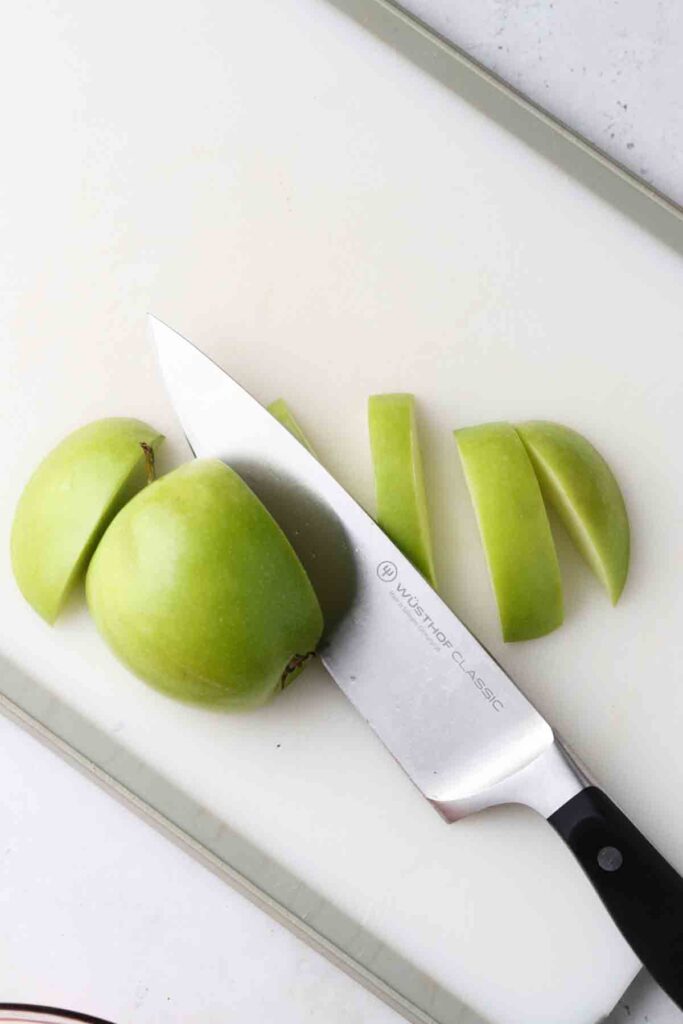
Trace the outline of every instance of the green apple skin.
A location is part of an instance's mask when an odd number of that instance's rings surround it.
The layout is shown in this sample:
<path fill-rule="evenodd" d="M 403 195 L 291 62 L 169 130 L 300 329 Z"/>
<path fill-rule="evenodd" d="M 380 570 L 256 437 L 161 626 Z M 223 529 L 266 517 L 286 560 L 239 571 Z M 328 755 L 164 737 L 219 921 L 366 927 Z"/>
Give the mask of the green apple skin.
<path fill-rule="evenodd" d="M 120 506 L 145 483 L 145 460 L 141 441 L 156 449 L 163 437 L 145 422 L 129 418 L 109 418 L 93 422 L 68 435 L 40 464 L 28 482 L 17 505 L 11 533 L 11 556 L 14 575 L 24 597 L 49 624 L 54 623 L 71 590 L 83 574 L 97 542 Z"/>
<path fill-rule="evenodd" d="M 579 551 L 605 588 L 614 605 L 623 591 L 628 573 L 630 556 L 630 529 L 625 503 L 618 483 L 606 461 L 584 437 L 568 427 L 545 421 L 529 421 L 516 427 L 534 466 L 545 500 L 558 514 Z"/>
<path fill-rule="evenodd" d="M 317 457 L 312 445 L 298 422 L 289 406 L 285 400 L 281 398 L 274 401 L 267 406 L 268 411 L 315 457 Z"/>
<path fill-rule="evenodd" d="M 149 485 L 126 505 L 109 526 L 92 559 L 86 578 L 87 601 L 97 626 L 115 653 L 135 674 L 163 692 L 182 700 L 237 710 L 259 706 L 290 681 L 287 670 L 294 658 L 314 652 L 323 627 L 322 613 L 308 577 L 283 532 L 251 490 L 235 472 L 217 459 L 200 459 L 184 465 Z"/>
<path fill-rule="evenodd" d="M 368 420 L 375 481 L 378 524 L 402 552 L 422 574 L 432 587 L 436 587 L 436 577 L 415 411 L 414 395 L 399 393 L 374 395 L 368 399 Z"/>
<path fill-rule="evenodd" d="M 560 626 L 563 620 L 563 603 L 561 579 L 557 556 L 539 484 L 527 452 L 514 427 L 507 423 L 491 423 L 455 431 L 455 435 L 467 483 L 474 506 L 497 602 L 504 641 L 519 641 L 540 637 Z"/>

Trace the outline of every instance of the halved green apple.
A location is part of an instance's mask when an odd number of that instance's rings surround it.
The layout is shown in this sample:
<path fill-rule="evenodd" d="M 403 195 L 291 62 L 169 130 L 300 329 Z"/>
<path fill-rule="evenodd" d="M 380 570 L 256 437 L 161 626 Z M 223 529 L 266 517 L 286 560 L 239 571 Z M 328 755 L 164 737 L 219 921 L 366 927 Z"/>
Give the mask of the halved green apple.
<path fill-rule="evenodd" d="M 584 437 L 568 427 L 545 421 L 532 421 L 517 425 L 517 431 L 529 454 L 546 501 L 555 509 L 579 551 L 607 591 L 613 604 L 617 602 L 625 583 L 628 572 L 630 553 L 630 530 L 624 499 L 615 477 L 606 461 Z"/>
<path fill-rule="evenodd" d="M 563 621 L 562 587 L 557 556 L 540 488 L 528 454 L 516 430 L 509 423 L 491 423 L 454 431 L 468 487 L 474 506 L 497 602 L 503 635 L 505 641 L 518 641 L 540 637 L 557 628 Z"/>
<path fill-rule="evenodd" d="M 145 422 L 127 418 L 109 418 L 93 422 L 68 435 L 42 462 L 29 480 L 18 502 L 11 533 L 11 555 L 14 574 L 23 596 L 48 623 L 54 622 L 75 583 L 82 575 L 101 535 L 118 510 L 145 482 L 145 459 L 142 442 L 153 448 L 160 444 L 162 436 Z"/>
<path fill-rule="evenodd" d="M 368 418 L 375 478 L 378 524 L 433 587 L 437 585 L 415 412 L 414 397 L 410 394 L 382 394 L 369 397 Z"/>
<path fill-rule="evenodd" d="M 315 452 L 309 440 L 298 422 L 289 406 L 285 400 L 281 398 L 275 400 L 267 406 L 268 411 L 313 455 L 317 457 Z"/>
<path fill-rule="evenodd" d="M 324 623 L 314 588 L 284 533 L 249 487 L 234 471 L 217 459 L 195 459 L 157 480 L 134 497 L 116 516 L 98 545 L 87 572 L 86 585 L 88 604 L 99 630 L 115 652 L 132 671 L 157 688 L 174 697 L 235 710 L 257 707 L 290 681 L 318 643 Z"/>

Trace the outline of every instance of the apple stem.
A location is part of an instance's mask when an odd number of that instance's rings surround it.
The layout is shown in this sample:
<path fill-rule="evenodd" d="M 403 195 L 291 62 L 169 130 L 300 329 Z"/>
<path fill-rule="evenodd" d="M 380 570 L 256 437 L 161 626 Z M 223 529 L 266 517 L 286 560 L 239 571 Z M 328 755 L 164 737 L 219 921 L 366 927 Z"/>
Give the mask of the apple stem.
<path fill-rule="evenodd" d="M 142 449 L 144 454 L 147 479 L 148 484 L 153 483 L 156 477 L 155 464 L 155 456 L 153 448 L 146 442 L 140 442 L 140 446 Z"/>
<path fill-rule="evenodd" d="M 283 672 L 280 680 L 282 690 L 286 687 L 293 681 L 292 676 L 306 661 L 315 656 L 315 651 L 310 651 L 303 655 L 295 654 L 290 660 Z"/>

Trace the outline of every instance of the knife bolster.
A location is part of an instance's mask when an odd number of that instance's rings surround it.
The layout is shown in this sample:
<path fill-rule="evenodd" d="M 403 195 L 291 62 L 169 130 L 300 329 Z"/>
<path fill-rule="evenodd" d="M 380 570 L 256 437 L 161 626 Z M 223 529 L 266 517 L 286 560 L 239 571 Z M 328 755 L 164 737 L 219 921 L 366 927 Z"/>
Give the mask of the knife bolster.
<path fill-rule="evenodd" d="M 531 762 L 512 774 L 479 792 L 452 799 L 431 801 L 438 813 L 449 823 L 492 806 L 517 803 L 528 806 L 547 818 L 590 784 L 582 772 L 555 739 L 550 746 Z"/>

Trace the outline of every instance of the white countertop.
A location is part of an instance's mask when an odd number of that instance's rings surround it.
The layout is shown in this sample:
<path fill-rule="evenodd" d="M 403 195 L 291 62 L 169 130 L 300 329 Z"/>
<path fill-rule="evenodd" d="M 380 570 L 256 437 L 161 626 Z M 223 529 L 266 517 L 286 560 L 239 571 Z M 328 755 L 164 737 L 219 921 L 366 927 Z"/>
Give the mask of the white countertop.
<path fill-rule="evenodd" d="M 570 3 L 543 0 L 397 0 L 401 6 L 413 13 L 495 73 L 660 191 L 683 205 L 683 8 L 676 0 L 612 0 L 596 4 L 593 0 L 574 0 Z"/>
<path fill-rule="evenodd" d="M 89 1013 L 122 1024 L 265 1024 L 300 1024 L 304 1021 L 322 1024 L 399 1024 L 396 1013 L 232 889 L 14 723 L 0 717 L 0 1001 L 42 1004 Z"/>

